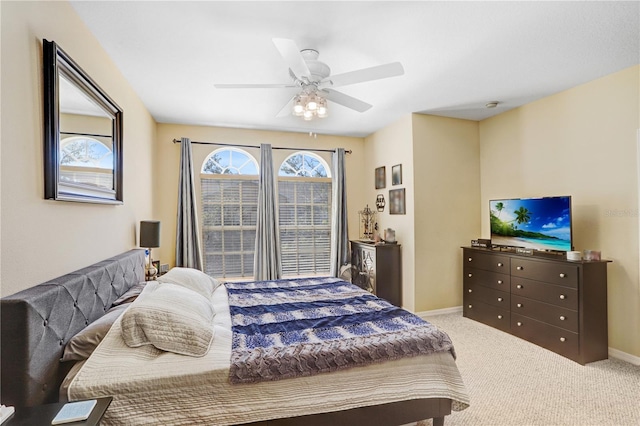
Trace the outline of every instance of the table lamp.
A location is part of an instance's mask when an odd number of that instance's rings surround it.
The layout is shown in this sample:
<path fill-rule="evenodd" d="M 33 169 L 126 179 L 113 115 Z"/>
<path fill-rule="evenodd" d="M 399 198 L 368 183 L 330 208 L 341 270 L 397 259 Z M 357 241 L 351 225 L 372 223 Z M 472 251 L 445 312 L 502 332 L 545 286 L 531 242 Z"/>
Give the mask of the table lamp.
<path fill-rule="evenodd" d="M 158 271 L 152 264 L 151 248 L 156 248 L 160 246 L 160 221 L 140 221 L 140 247 L 148 248 L 149 252 L 149 257 L 148 264 L 146 268 L 146 281 L 155 280 Z"/>

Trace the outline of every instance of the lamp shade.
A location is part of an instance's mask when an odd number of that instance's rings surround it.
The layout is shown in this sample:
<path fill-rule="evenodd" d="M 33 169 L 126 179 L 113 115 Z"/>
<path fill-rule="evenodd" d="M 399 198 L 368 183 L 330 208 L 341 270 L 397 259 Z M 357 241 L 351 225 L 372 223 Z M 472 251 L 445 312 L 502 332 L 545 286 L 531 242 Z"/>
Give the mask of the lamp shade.
<path fill-rule="evenodd" d="M 160 221 L 140 221 L 140 247 L 155 248 L 160 247 Z"/>

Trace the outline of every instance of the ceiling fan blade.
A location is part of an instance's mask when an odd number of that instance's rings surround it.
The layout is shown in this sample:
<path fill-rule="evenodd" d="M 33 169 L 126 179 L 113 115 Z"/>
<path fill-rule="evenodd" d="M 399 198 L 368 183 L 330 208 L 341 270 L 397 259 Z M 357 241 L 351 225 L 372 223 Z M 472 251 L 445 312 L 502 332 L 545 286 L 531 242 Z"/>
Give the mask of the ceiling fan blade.
<path fill-rule="evenodd" d="M 400 61 L 382 65 L 349 72 L 328 77 L 322 83 L 332 87 L 337 87 L 364 82 L 397 76 L 404 74 L 404 69 Z"/>
<path fill-rule="evenodd" d="M 296 96 L 293 96 L 287 103 L 276 115 L 277 118 L 279 118 L 291 115 L 292 112 L 293 102 Z"/>
<path fill-rule="evenodd" d="M 266 88 L 297 88 L 298 86 L 294 84 L 214 84 L 214 87 L 218 89 L 242 89 L 249 88 L 247 89 Z"/>
<path fill-rule="evenodd" d="M 321 92 L 327 99 L 331 101 L 362 113 L 366 111 L 372 107 L 372 105 L 360 100 L 340 92 L 330 89 L 322 89 Z"/>
<path fill-rule="evenodd" d="M 288 65 L 290 70 L 291 70 L 299 80 L 302 77 L 309 77 L 310 73 L 309 69 L 301 54 L 299 49 L 293 40 L 278 38 L 273 38 L 273 42 L 277 49 Z"/>

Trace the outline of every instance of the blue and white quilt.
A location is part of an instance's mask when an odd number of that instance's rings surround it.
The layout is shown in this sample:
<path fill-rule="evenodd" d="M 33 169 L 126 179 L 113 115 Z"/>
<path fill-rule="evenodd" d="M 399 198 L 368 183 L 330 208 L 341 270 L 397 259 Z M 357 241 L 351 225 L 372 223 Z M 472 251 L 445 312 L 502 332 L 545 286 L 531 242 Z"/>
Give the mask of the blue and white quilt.
<path fill-rule="evenodd" d="M 449 350 L 455 358 L 452 342 L 447 334 L 413 314 L 389 303 L 354 285 L 336 278 L 304 278 L 254 282 L 225 283 L 229 299 L 233 336 L 230 375 L 230 383 L 251 383 L 305 376 L 407 357 Z"/>

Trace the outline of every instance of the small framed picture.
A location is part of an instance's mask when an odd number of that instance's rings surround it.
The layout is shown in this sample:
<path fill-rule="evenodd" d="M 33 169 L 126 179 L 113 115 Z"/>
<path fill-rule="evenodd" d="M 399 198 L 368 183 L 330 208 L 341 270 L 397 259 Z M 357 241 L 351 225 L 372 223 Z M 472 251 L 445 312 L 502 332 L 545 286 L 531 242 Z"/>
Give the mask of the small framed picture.
<path fill-rule="evenodd" d="M 155 267 L 157 272 L 159 271 L 160 267 L 160 261 L 158 260 L 153 260 L 152 262 L 152 266 Z"/>
<path fill-rule="evenodd" d="M 386 171 L 384 166 L 375 169 L 375 188 L 377 189 L 381 189 L 386 187 Z"/>
<path fill-rule="evenodd" d="M 404 188 L 398 189 L 389 190 L 389 205 L 390 203 L 389 212 L 391 214 L 402 214 L 402 215 L 406 214 L 405 203 L 405 189 Z"/>
<path fill-rule="evenodd" d="M 402 166 L 403 165 L 399 164 L 392 167 L 392 185 L 397 185 L 402 184 Z"/>

